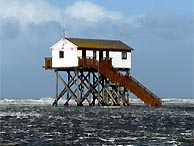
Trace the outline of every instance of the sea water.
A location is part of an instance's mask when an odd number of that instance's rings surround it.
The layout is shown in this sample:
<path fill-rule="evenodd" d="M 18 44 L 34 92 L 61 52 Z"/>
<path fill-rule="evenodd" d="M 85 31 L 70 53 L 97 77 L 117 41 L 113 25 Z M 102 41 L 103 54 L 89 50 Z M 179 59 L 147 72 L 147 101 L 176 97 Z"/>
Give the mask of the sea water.
<path fill-rule="evenodd" d="M 27 145 L 31 146 L 44 145 L 52 145 L 56 146 L 71 145 L 135 145 L 145 145 L 143 146 L 158 145 L 171 146 L 186 145 L 190 146 L 194 145 L 194 103 L 193 99 L 165 99 L 163 107 L 149 107 L 136 101 L 129 106 L 117 107 L 104 107 L 96 106 L 92 107 L 88 106 L 80 107 L 73 106 L 65 107 L 61 104 L 57 107 L 51 107 L 53 98 L 43 98 L 41 99 L 0 99 L 0 145 Z"/>

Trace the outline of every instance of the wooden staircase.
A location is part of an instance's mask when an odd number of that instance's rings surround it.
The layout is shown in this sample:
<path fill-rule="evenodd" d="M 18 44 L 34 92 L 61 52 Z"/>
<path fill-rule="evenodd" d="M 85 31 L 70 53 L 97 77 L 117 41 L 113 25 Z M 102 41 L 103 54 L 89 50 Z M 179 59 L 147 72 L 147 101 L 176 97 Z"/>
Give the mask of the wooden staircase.
<path fill-rule="evenodd" d="M 150 106 L 161 106 L 162 104 L 162 102 L 160 98 L 158 97 L 144 86 L 134 78 L 131 76 L 125 76 L 121 74 L 112 66 L 111 59 L 107 58 L 106 59 L 102 59 L 99 61 L 93 58 L 79 58 L 79 67 L 87 68 L 91 68 L 94 69 L 100 73 L 105 77 L 107 78 L 113 83 L 123 86 L 130 91 L 140 99 L 146 104 Z"/>

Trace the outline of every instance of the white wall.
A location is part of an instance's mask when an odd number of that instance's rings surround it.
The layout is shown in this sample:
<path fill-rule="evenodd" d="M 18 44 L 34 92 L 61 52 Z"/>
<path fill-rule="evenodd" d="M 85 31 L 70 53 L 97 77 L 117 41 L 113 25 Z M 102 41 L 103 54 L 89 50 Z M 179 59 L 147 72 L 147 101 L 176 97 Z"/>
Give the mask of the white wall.
<path fill-rule="evenodd" d="M 65 39 L 66 40 L 61 39 L 60 41 L 55 44 L 51 47 L 52 51 L 52 67 L 77 67 L 78 65 L 78 57 L 82 57 L 82 50 L 77 50 L 78 46 Z M 109 57 L 113 59 L 112 60 L 113 67 L 118 68 L 131 68 L 131 52 L 127 52 L 127 59 L 122 59 L 122 52 L 116 52 L 110 51 L 109 53 Z M 93 51 L 88 51 L 90 50 L 86 51 L 86 57 L 90 57 L 93 58 Z M 59 58 L 59 51 L 64 51 L 64 58 Z M 99 60 L 99 51 L 96 51 L 96 59 Z M 106 51 L 103 51 L 103 58 L 107 57 L 106 56 Z"/>
<path fill-rule="evenodd" d="M 77 50 L 77 46 L 67 40 L 60 40 L 60 41 L 56 43 L 56 44 L 51 47 L 52 51 L 52 67 L 74 67 L 78 66 Z M 64 58 L 59 58 L 59 51 L 64 51 Z M 64 48 L 63 46 L 64 43 Z"/>
<path fill-rule="evenodd" d="M 93 58 L 93 51 L 86 51 L 86 56 L 89 57 Z"/>
<path fill-rule="evenodd" d="M 127 59 L 122 59 L 122 52 L 109 52 L 109 57 L 113 59 L 112 60 L 113 67 L 118 68 L 131 68 L 131 52 L 127 52 Z"/>
<path fill-rule="evenodd" d="M 113 59 L 112 60 L 113 67 L 118 68 L 131 68 L 131 52 L 127 52 L 127 59 L 122 59 L 122 52 L 109 52 L 109 57 Z M 93 59 L 93 51 L 86 51 L 86 56 L 88 57 L 92 57 Z M 97 58 L 95 59 L 99 60 L 99 51 L 96 51 L 96 56 Z M 103 58 L 107 57 L 106 56 L 106 51 L 103 51 Z"/>
<path fill-rule="evenodd" d="M 86 56 L 88 57 L 93 58 L 93 51 L 89 50 L 87 51 L 86 52 Z M 96 59 L 99 60 L 99 51 L 96 51 Z"/>
<path fill-rule="evenodd" d="M 82 50 L 77 50 L 77 57 L 82 57 Z"/>
<path fill-rule="evenodd" d="M 127 59 L 122 59 L 122 52 L 109 52 L 109 57 L 112 58 L 112 63 L 113 67 L 118 68 L 131 68 L 131 52 L 127 52 Z M 86 51 L 86 56 L 89 57 L 93 58 L 93 51 Z M 97 58 L 95 59 L 99 60 L 99 51 L 96 51 L 96 56 Z M 103 58 L 107 57 L 106 56 L 106 51 L 103 51 Z"/>

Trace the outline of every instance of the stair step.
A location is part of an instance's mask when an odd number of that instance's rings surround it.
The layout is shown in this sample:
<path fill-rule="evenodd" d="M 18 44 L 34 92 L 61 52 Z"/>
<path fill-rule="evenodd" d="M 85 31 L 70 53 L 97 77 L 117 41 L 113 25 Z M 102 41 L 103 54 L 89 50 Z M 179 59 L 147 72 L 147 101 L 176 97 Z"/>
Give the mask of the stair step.
<path fill-rule="evenodd" d="M 131 76 L 124 76 L 117 71 L 112 65 L 111 63 L 106 61 L 107 60 L 101 60 L 100 62 L 95 59 L 89 59 L 83 58 L 79 60 L 79 65 L 83 66 L 90 67 L 98 71 L 105 77 L 109 79 L 112 83 L 111 85 L 114 86 L 118 85 L 118 84 L 123 86 L 129 90 L 135 95 L 139 98 L 146 104 L 150 105 L 151 106 L 161 106 L 162 104 L 162 102 L 159 97 L 158 97 L 149 90 L 134 78 Z"/>

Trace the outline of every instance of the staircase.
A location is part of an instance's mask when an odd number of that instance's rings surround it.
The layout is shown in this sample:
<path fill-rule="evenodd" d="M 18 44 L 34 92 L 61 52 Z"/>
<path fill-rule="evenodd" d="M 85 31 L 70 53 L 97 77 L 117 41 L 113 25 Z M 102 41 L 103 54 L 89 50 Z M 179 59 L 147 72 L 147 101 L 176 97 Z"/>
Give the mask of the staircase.
<path fill-rule="evenodd" d="M 125 76 L 121 74 L 112 66 L 111 61 L 110 59 L 105 59 L 98 61 L 96 59 L 92 58 L 79 58 L 79 67 L 90 68 L 95 69 L 95 70 L 100 72 L 103 76 L 107 78 L 112 82 L 119 85 L 123 86 L 129 90 L 146 104 L 150 106 L 160 106 L 162 105 L 162 101 L 154 94 L 144 86 L 131 76 Z"/>

